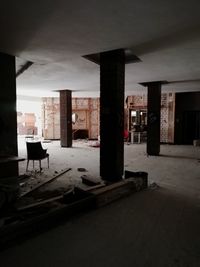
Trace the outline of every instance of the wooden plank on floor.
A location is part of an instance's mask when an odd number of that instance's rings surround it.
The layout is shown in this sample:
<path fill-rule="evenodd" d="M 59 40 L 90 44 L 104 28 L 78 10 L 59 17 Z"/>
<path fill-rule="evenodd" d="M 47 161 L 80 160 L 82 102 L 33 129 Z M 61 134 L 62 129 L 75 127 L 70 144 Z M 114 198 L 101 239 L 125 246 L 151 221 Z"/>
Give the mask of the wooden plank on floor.
<path fill-rule="evenodd" d="M 96 203 L 97 207 L 100 207 L 108 204 L 116 200 L 129 195 L 134 192 L 140 191 L 140 190 L 144 189 L 143 179 L 141 178 L 127 178 L 129 179 L 122 180 L 120 181 L 104 187 L 102 187 L 94 191 L 93 192 L 93 193 L 96 197 Z"/>
<path fill-rule="evenodd" d="M 46 181 L 42 182 L 44 183 L 38 184 L 29 191 L 22 194 L 21 195 L 20 197 L 22 197 L 26 196 L 34 191 L 47 184 L 51 182 L 61 176 L 67 172 L 71 170 L 71 168 L 68 168 L 62 171 L 62 172 Z"/>

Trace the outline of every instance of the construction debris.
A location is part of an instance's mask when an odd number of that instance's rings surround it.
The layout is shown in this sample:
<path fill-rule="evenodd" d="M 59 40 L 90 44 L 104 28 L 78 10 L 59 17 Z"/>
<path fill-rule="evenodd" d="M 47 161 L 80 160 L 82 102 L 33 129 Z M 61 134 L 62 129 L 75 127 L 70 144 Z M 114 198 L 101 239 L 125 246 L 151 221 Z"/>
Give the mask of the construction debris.
<path fill-rule="evenodd" d="M 58 183 L 60 187 L 55 188 L 55 185 L 45 188 L 45 185 L 52 182 L 65 173 L 72 169 L 68 168 L 59 172 L 55 171 L 50 174 L 54 176 L 49 178 L 47 175 L 38 175 L 34 178 L 25 176 L 20 178 L 20 182 L 21 190 L 25 189 L 17 201 L 13 204 L 11 209 L 1 214 L 0 219 L 0 247 L 3 247 L 6 242 L 14 239 L 18 240 L 18 237 L 26 236 L 36 230 L 40 231 L 47 228 L 47 225 L 56 224 L 61 220 L 71 215 L 81 211 L 97 208 L 103 206 L 128 195 L 146 188 L 148 174 L 144 172 L 139 172 L 125 171 L 125 178 L 116 183 L 108 184 L 99 177 L 93 177 L 89 175 L 82 175 L 81 178 L 85 189 L 81 189 L 76 186 L 69 183 L 67 184 L 67 188 L 60 183 Z M 7 196 L 2 189 L 0 197 L 0 202 L 3 206 L 7 200 Z M 26 183 L 31 179 L 35 182 L 31 189 L 29 183 L 29 191 L 26 190 Z M 88 171 L 84 168 L 78 168 L 79 171 Z"/>
<path fill-rule="evenodd" d="M 152 190 L 159 189 L 161 187 L 156 183 L 154 182 L 150 184 L 148 188 Z"/>
<path fill-rule="evenodd" d="M 71 170 L 71 168 L 66 168 L 68 169 L 63 170 L 59 173 L 56 176 L 54 173 L 53 177 L 51 177 L 50 179 L 40 182 L 39 180 L 38 183 L 32 187 L 30 187 L 30 190 L 26 191 L 25 192 L 21 194 L 21 197 L 29 194 L 30 193 L 31 193 L 37 189 L 38 189 L 43 186 L 54 181 L 56 179 L 61 176 L 67 172 Z"/>
<path fill-rule="evenodd" d="M 108 204 L 123 197 L 130 195 L 131 193 L 140 191 L 146 188 L 147 186 L 146 179 L 142 178 L 143 177 L 139 177 L 137 178 L 128 178 L 104 187 L 98 189 L 94 191 L 93 192 L 93 193 L 96 197 L 96 203 L 97 207 L 100 207 Z"/>
<path fill-rule="evenodd" d="M 88 171 L 84 168 L 77 168 L 77 171 L 81 172 L 85 172 Z"/>
<path fill-rule="evenodd" d="M 81 176 L 82 182 L 83 183 L 89 186 L 94 186 L 98 185 L 103 181 L 99 178 L 100 179 L 91 176 L 89 175 L 83 175 Z"/>
<path fill-rule="evenodd" d="M 200 139 L 196 139 L 198 140 L 193 140 L 193 146 L 200 146 Z"/>
<path fill-rule="evenodd" d="M 18 211 L 24 210 L 37 207 L 50 202 L 57 201 L 62 199 L 68 194 L 74 192 L 74 187 L 71 187 L 69 190 L 64 193 L 64 194 L 49 198 L 45 199 L 46 200 L 37 201 L 28 205 L 20 207 L 17 208 Z"/>
<path fill-rule="evenodd" d="M 140 172 L 135 172 L 127 170 L 125 170 L 125 174 L 124 178 L 126 179 L 129 178 L 135 178 L 136 187 L 137 191 L 140 191 L 142 189 L 147 188 L 148 184 L 148 174 L 147 172 L 143 172 L 139 171 Z"/>
<path fill-rule="evenodd" d="M 94 147 L 99 148 L 100 146 L 100 142 L 98 141 L 94 141 L 96 142 L 91 142 L 89 145 L 90 147 Z"/>

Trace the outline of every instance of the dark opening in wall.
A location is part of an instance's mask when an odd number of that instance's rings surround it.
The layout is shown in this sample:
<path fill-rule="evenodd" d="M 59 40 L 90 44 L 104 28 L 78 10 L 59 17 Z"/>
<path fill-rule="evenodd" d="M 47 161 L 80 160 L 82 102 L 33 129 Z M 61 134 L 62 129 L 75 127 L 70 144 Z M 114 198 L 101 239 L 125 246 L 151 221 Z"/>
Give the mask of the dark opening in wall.
<path fill-rule="evenodd" d="M 88 134 L 88 130 L 86 129 L 80 129 L 76 130 L 73 130 L 73 138 L 74 140 L 79 139 L 87 139 L 89 137 Z"/>
<path fill-rule="evenodd" d="M 177 93 L 176 96 L 176 102 L 175 123 L 175 143 L 178 144 L 193 144 L 193 140 L 200 139 L 200 92 L 191 92 L 189 93 Z"/>

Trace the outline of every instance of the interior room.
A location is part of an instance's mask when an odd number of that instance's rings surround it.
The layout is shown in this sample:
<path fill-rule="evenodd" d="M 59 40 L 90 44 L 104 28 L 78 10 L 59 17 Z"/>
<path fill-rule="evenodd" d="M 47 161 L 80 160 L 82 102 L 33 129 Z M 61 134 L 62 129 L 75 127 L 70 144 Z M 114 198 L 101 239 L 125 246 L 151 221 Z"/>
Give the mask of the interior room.
<path fill-rule="evenodd" d="M 141 0 L 127 1 L 51 1 L 43 0 L 39 3 L 23 1 L 17 2 L 5 1 L 0 8 L 0 31 L 1 35 L 0 50 L 0 229 L 0 257 L 2 266 L 112 266 L 195 267 L 200 266 L 199 224 L 200 220 L 200 37 L 199 0 L 183 1 L 170 0 L 166 2 Z"/>

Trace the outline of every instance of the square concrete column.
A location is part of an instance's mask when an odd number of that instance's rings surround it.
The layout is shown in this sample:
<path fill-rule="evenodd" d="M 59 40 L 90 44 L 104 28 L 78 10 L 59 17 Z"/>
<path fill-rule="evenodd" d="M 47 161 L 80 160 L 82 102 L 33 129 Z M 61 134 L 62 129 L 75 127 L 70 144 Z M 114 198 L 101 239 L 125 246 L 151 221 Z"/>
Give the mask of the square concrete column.
<path fill-rule="evenodd" d="M 160 151 L 160 119 L 161 99 L 161 86 L 163 82 L 159 81 L 157 82 L 149 82 L 141 84 L 148 87 L 148 103 L 147 105 L 148 107 L 147 128 L 147 154 L 156 156 L 159 155 Z"/>
<path fill-rule="evenodd" d="M 69 90 L 61 90 L 60 93 L 60 131 L 61 147 L 72 147 L 72 98 L 71 91 Z"/>
<path fill-rule="evenodd" d="M 0 53 L 0 157 L 9 157 L 18 155 L 17 140 L 17 124 L 16 103 L 16 76 L 15 61 L 15 57 L 5 54 Z M 18 162 L 12 162 L 14 163 L 1 164 L 1 172 L 0 176 L 18 176 Z"/>
<path fill-rule="evenodd" d="M 106 52 L 100 53 L 100 141 L 100 174 L 103 179 L 113 182 L 121 179 L 123 174 L 124 162 L 124 138 L 123 134 L 124 130 L 124 89 L 125 67 L 125 54 L 123 49 Z"/>

